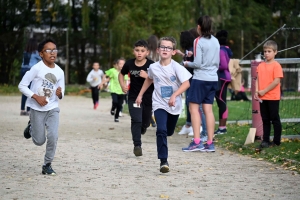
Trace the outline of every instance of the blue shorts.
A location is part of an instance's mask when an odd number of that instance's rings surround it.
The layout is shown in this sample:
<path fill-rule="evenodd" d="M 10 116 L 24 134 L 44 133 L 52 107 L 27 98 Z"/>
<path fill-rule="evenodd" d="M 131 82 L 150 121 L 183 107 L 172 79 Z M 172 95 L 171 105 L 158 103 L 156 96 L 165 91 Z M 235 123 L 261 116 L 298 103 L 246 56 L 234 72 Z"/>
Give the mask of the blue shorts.
<path fill-rule="evenodd" d="M 189 91 L 187 95 L 187 100 L 189 103 L 204 104 L 213 104 L 216 90 L 217 90 L 218 86 L 218 81 L 205 81 L 194 79 L 192 79 L 191 85 L 189 89 Z"/>

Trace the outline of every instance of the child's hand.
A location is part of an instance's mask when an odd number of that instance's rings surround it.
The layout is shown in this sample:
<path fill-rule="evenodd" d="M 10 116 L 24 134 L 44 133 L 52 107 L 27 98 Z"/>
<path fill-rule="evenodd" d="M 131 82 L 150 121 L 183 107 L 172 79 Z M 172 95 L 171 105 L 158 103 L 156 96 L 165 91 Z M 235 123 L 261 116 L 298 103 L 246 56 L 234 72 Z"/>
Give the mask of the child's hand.
<path fill-rule="evenodd" d="M 124 86 L 120 86 L 122 87 L 122 91 L 126 94 L 128 91 L 128 87 L 126 85 L 122 85 Z"/>
<path fill-rule="evenodd" d="M 141 70 L 139 75 L 141 76 L 139 77 L 142 77 L 146 79 L 148 76 L 147 72 L 143 70 Z"/>
<path fill-rule="evenodd" d="M 174 95 L 172 95 L 169 100 L 168 104 L 170 107 L 175 106 L 176 96 Z"/>
<path fill-rule="evenodd" d="M 98 87 L 98 89 L 102 90 L 103 86 L 103 84 L 99 84 Z"/>
<path fill-rule="evenodd" d="M 189 57 L 190 57 L 194 54 L 193 53 L 192 51 L 188 51 L 186 56 Z"/>
<path fill-rule="evenodd" d="M 141 106 L 140 105 L 142 101 L 142 96 L 138 96 L 136 99 L 135 104 L 136 102 L 137 106 Z"/>
<path fill-rule="evenodd" d="M 61 87 L 58 87 L 56 90 L 56 94 L 60 100 L 62 97 L 62 91 Z"/>
<path fill-rule="evenodd" d="M 260 96 L 264 96 L 266 92 L 264 90 L 260 90 L 259 92 L 258 90 L 258 95 Z"/>
<path fill-rule="evenodd" d="M 41 106 L 44 106 L 48 104 L 48 101 L 46 100 L 46 96 L 39 96 L 35 94 L 31 97 Z"/>

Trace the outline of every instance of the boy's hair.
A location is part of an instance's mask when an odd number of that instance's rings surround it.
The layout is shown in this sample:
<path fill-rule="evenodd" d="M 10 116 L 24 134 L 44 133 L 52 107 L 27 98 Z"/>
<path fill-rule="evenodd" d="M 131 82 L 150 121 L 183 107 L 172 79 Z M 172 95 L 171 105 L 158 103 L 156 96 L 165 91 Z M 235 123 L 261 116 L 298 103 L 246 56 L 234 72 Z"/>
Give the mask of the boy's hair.
<path fill-rule="evenodd" d="M 211 31 L 212 27 L 212 21 L 210 17 L 208 16 L 203 16 L 198 19 L 198 24 L 201 28 L 201 36 L 205 38 L 209 39 L 211 38 L 212 30 Z"/>
<path fill-rule="evenodd" d="M 53 39 L 49 38 L 45 40 L 40 43 L 39 42 L 38 48 L 38 52 L 41 52 L 43 49 L 45 44 L 50 42 L 56 45 L 56 43 Z"/>
<path fill-rule="evenodd" d="M 263 46 L 263 48 L 270 48 L 274 50 L 275 51 L 277 51 L 278 47 L 277 48 L 277 43 L 276 42 L 272 40 L 269 40 L 265 42 Z"/>
<path fill-rule="evenodd" d="M 158 47 L 159 46 L 160 46 L 162 41 L 165 40 L 163 41 L 168 41 L 172 42 L 173 46 L 173 50 L 177 48 L 176 47 L 177 43 L 175 38 L 167 36 L 168 37 L 164 37 L 160 38 L 159 43 Z"/>
<path fill-rule="evenodd" d="M 136 43 L 135 41 L 134 48 L 137 47 L 144 47 L 148 50 L 149 49 L 148 44 L 145 40 L 138 40 Z"/>

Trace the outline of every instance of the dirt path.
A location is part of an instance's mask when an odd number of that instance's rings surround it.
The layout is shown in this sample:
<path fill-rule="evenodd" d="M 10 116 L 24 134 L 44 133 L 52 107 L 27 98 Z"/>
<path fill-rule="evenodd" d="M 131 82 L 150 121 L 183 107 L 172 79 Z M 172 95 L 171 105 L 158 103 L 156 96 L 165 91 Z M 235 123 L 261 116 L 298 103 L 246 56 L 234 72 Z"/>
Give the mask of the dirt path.
<path fill-rule="evenodd" d="M 143 139 L 143 156 L 138 158 L 133 155 L 130 128 L 130 117 L 126 115 L 120 119 L 119 123 L 113 122 L 113 118 L 109 113 L 111 99 L 101 99 L 99 109 L 95 111 L 92 107 L 91 99 L 83 97 L 75 97 L 67 96 L 60 102 L 61 114 L 59 139 L 56 157 L 52 164 L 57 173 L 55 177 L 41 175 L 41 169 L 45 149 L 45 145 L 38 147 L 33 144 L 31 140 L 24 139 L 22 134 L 24 128 L 28 121 L 28 117 L 19 116 L 20 97 L 0 96 L 0 184 L 0 199 L 122 199 L 236 199 L 299 199 L 300 193 L 300 175 L 293 175 L 291 171 L 286 171 L 272 164 L 232 153 L 218 147 L 216 153 L 185 153 L 181 151 L 182 147 L 187 145 L 190 139 L 176 134 L 169 138 L 169 155 L 170 173 L 162 175 L 159 171 L 159 161 L 156 155 L 155 128 L 149 128 Z"/>

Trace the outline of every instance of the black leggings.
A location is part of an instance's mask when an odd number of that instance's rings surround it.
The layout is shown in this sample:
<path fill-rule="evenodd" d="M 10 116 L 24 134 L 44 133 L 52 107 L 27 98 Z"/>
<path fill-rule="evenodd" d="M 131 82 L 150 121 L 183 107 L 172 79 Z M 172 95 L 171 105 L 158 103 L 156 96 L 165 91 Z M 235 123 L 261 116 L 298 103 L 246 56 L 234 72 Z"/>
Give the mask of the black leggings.
<path fill-rule="evenodd" d="M 112 106 L 111 111 L 115 111 L 116 109 L 115 115 L 115 119 L 118 119 L 119 118 L 119 114 L 122 108 L 123 103 L 124 99 L 124 94 L 121 94 L 111 93 L 112 99 Z"/>
<path fill-rule="evenodd" d="M 215 97 L 216 99 L 219 110 L 219 119 L 227 119 L 228 117 L 228 111 L 226 103 L 227 91 L 227 89 L 229 82 L 230 81 L 220 80 L 221 86 L 220 90 L 216 91 Z"/>
<path fill-rule="evenodd" d="M 94 87 L 91 87 L 91 94 L 93 102 L 94 105 L 99 102 L 99 91 L 98 86 Z"/>

